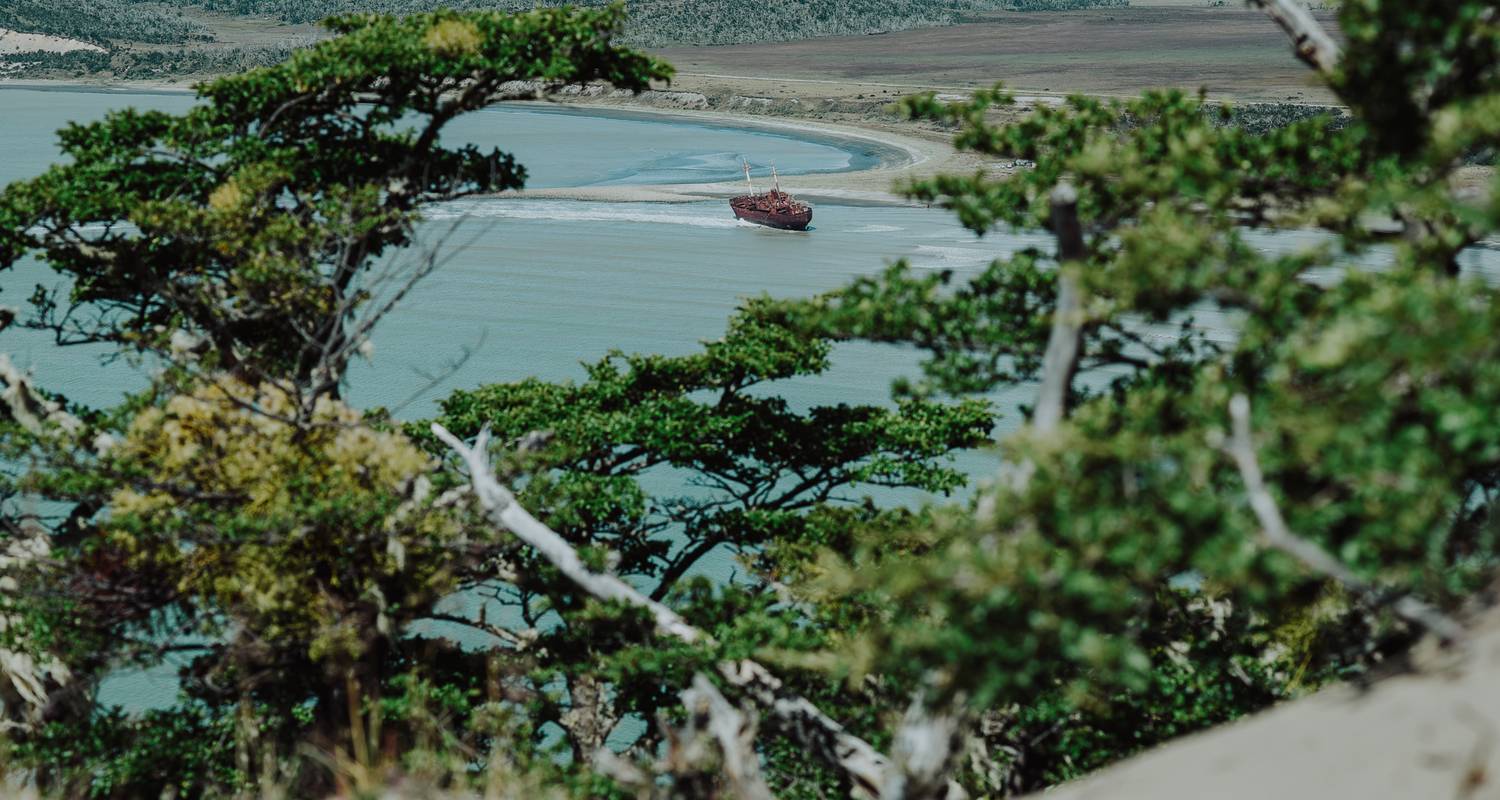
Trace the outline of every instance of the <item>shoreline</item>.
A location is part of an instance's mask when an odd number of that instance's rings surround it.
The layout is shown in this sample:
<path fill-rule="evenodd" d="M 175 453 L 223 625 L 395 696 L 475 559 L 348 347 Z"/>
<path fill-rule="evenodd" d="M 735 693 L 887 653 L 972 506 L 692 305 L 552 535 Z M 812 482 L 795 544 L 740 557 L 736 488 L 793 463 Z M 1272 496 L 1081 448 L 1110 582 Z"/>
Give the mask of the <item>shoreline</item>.
<path fill-rule="evenodd" d="M 873 164 L 849 169 L 782 175 L 782 187 L 806 199 L 842 205 L 919 205 L 893 192 L 897 182 L 928 177 L 939 172 L 972 172 L 982 164 L 974 157 L 954 151 L 946 135 L 940 137 L 914 127 L 900 131 L 895 124 L 814 121 L 792 115 L 735 113 L 731 111 L 664 108 L 627 97 L 591 101 L 563 98 L 502 101 L 506 104 L 578 115 L 661 120 L 753 131 L 823 143 L 875 159 Z M 659 184 L 625 184 L 527 189 L 480 196 L 497 199 L 559 199 L 598 202 L 688 203 L 727 198 L 744 192 L 738 180 L 695 183 Z M 95 82 L 83 80 L 12 80 L 0 78 L 0 90 L 91 92 L 103 94 L 192 94 L 194 85 L 159 81 Z"/>
<path fill-rule="evenodd" d="M 0 77 L 0 91 L 9 90 L 111 94 L 129 94 L 172 95 L 193 94 L 198 81 L 188 84 L 180 84 L 169 81 L 98 81 L 58 79 L 13 79 Z"/>

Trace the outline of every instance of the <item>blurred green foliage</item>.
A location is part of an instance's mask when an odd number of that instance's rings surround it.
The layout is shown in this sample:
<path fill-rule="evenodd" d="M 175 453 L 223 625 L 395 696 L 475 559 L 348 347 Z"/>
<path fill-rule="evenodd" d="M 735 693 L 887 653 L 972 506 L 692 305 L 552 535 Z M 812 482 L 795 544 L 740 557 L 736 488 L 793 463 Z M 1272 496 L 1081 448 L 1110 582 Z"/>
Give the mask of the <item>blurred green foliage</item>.
<path fill-rule="evenodd" d="M 1500 441 L 1484 410 L 1495 402 L 1496 286 L 1460 267 L 1459 251 L 1495 231 L 1493 196 L 1454 193 L 1449 180 L 1471 152 L 1496 143 L 1500 92 L 1490 50 L 1500 41 L 1482 3 L 1449 3 L 1419 26 L 1398 25 L 1421 4 L 1372 1 L 1344 6 L 1347 58 L 1333 82 L 1353 115 L 1258 127 L 1220 123 L 1237 114 L 1172 91 L 1121 102 L 1077 97 L 1009 124 L 993 123 L 990 109 L 1013 102 L 999 88 L 954 105 L 926 96 L 905 101 L 907 114 L 956 123 L 959 147 L 994 157 L 1034 162 L 1035 168 L 940 177 L 908 185 L 908 195 L 949 208 L 975 233 L 1049 225 L 1051 188 L 1065 181 L 1076 187 L 1088 258 L 1070 267 L 1084 294 L 1079 381 L 1069 394 L 1067 422 L 1052 436 L 1022 431 L 1001 443 L 1011 463 L 1029 465 L 1024 485 L 1001 483 L 978 516 L 956 515 L 929 531 L 920 560 L 882 535 L 871 536 L 808 590 L 885 602 L 884 618 L 843 651 L 855 675 L 936 675 L 939 693 L 982 709 L 1017 707 L 1022 727 L 1046 736 L 1007 738 L 1022 787 L 1044 786 L 1170 736 L 1219 722 L 1336 677 L 1355 675 L 1411 642 L 1412 629 L 1349 598 L 1329 601 L 1327 578 L 1261 545 L 1239 473 L 1224 451 L 1231 395 L 1250 397 L 1259 456 L 1289 526 L 1392 593 L 1413 592 L 1454 610 L 1495 578 L 1498 539 L 1489 504 L 1496 487 Z M 1048 253 L 1033 251 L 995 262 L 978 275 L 916 274 L 902 263 L 819 299 L 782 303 L 781 318 L 818 335 L 912 344 L 927 352 L 921 380 L 896 387 L 916 397 L 978 393 L 1039 378 L 1059 274 Z M 1182 579 L 1201 585 L 1192 595 L 1239 620 L 1228 639 L 1167 588 Z M 1309 226 L 1321 230 L 1284 256 L 1265 251 L 1254 236 Z M 1234 319 L 1239 333 L 1229 342 L 1207 338 L 1196 316 Z"/>
<path fill-rule="evenodd" d="M 1336 680 L 1362 678 L 1409 647 L 1422 631 L 1266 545 L 1227 447 L 1229 398 L 1250 398 L 1254 450 L 1288 526 L 1392 597 L 1413 593 L 1456 615 L 1495 579 L 1499 552 L 1492 502 L 1500 485 L 1500 308 L 1493 279 L 1465 268 L 1464 250 L 1500 226 L 1494 194 L 1454 190 L 1460 168 L 1500 140 L 1500 90 L 1492 9 L 1479 0 L 1364 0 L 1343 6 L 1347 57 L 1331 80 L 1349 115 L 1254 115 L 1167 90 L 1124 101 L 1077 97 L 996 122 L 1012 99 L 998 87 L 960 103 L 910 97 L 904 113 L 949 124 L 990 169 L 909 183 L 907 195 L 949 209 L 975 234 L 1050 226 L 1054 188 L 1075 187 L 1085 257 L 1060 266 L 1051 248 L 1029 249 L 971 273 L 919 273 L 900 263 L 819 298 L 746 301 L 721 337 L 684 356 L 611 353 L 574 382 L 521 381 L 454 392 L 437 419 L 462 437 L 493 429 L 499 477 L 596 570 L 613 572 L 711 635 L 704 645 L 660 640 L 641 611 L 591 599 L 538 555 L 479 518 L 450 457 L 426 431 L 341 402 L 346 368 L 391 300 L 375 288 L 426 274 L 382 272 L 381 256 L 409 246 L 426 203 L 522 185 L 526 172 L 503 152 L 443 148 L 438 133 L 511 79 L 598 80 L 638 90 L 671 70 L 620 45 L 622 9 L 337 17 L 335 39 L 201 89 L 202 105 L 183 115 L 127 111 L 61 133 L 68 161 L 0 193 L 0 264 L 35 254 L 73 283 L 3 320 L 134 357 L 156 369 L 150 388 L 116 408 L 90 409 L 8 382 L 0 445 L 5 550 L 0 551 L 0 659 L 9 763 L 55 791 L 108 797 L 278 789 L 296 795 L 371 792 L 399 781 L 443 790 L 607 797 L 639 793 L 590 766 L 604 746 L 648 775 L 644 795 L 716 797 L 728 791 L 712 760 L 675 762 L 682 687 L 723 660 L 753 657 L 873 746 L 886 749 L 913 698 L 964 718 L 952 772 L 974 797 L 1049 786 L 1170 738 L 1230 720 Z M 949 455 L 988 442 L 996 418 L 986 396 L 1037 382 L 1064 273 L 1081 291 L 1080 359 L 1057 430 L 1021 427 L 998 442 L 1009 468 L 970 491 Z M 778 387 L 823 373 L 835 342 L 853 338 L 915 347 L 924 360 L 890 405 L 794 407 Z M 847 779 L 770 725 L 756 740 L 769 780 L 783 798 L 848 796 Z M 180 707 L 129 717 L 96 708 L 96 681 L 119 667 L 169 669 L 186 652 Z M 1217 337 L 1195 320 L 1212 314 L 1234 330 Z M 735 570 L 717 582 L 703 575 L 713 561 Z"/>

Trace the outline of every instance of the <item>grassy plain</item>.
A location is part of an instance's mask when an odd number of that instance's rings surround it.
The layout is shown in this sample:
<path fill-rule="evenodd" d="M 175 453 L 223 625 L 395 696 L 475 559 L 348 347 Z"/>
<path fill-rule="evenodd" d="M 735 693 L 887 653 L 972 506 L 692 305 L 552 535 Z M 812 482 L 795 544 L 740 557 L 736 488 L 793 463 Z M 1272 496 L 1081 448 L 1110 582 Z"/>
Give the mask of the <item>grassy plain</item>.
<path fill-rule="evenodd" d="M 886 99 L 922 89 L 961 90 L 1000 81 L 1024 93 L 1131 95 L 1155 87 L 1206 88 L 1212 98 L 1256 102 L 1330 103 L 1333 98 L 1292 55 L 1284 35 L 1260 12 L 1237 4 L 1210 8 L 1204 0 L 1138 0 L 1131 7 L 1062 11 L 968 11 L 962 24 L 885 33 L 734 45 L 665 47 L 652 49 L 680 70 L 672 89 L 775 98 Z M 270 15 L 245 16 L 189 5 L 170 9 L 181 22 L 211 33 L 207 38 L 181 44 L 121 43 L 126 50 L 151 52 L 183 48 L 194 51 L 280 49 L 308 44 L 326 35 L 313 24 L 291 24 Z M 207 74 L 162 74 L 162 79 L 184 84 Z M 1318 13 L 1327 26 L 1336 27 L 1330 12 Z M 26 77 L 82 77 L 74 75 L 31 74 Z M 107 82 L 108 74 L 92 76 Z"/>
<path fill-rule="evenodd" d="M 1333 97 L 1293 55 L 1285 35 L 1261 12 L 1237 6 L 1214 7 L 1171 5 L 1058 12 L 995 12 L 973 22 L 947 27 L 869 35 L 750 45 L 663 48 L 654 51 L 680 69 L 673 88 L 709 92 L 720 91 L 774 97 L 842 97 L 898 95 L 919 89 L 960 90 L 1002 81 L 1015 90 L 1040 94 L 1081 92 L 1102 95 L 1132 95 L 1153 87 L 1206 88 L 1211 98 L 1252 102 L 1333 103 Z M 1337 28 L 1332 13 L 1316 14 L 1328 27 Z"/>

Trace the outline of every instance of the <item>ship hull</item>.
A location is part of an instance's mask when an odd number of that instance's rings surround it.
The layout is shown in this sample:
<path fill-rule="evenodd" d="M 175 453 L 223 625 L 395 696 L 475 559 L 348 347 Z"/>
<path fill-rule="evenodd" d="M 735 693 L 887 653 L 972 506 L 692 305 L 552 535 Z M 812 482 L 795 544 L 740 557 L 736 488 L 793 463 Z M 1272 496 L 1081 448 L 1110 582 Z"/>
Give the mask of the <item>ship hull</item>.
<path fill-rule="evenodd" d="M 736 217 L 745 221 L 777 229 L 799 231 L 805 230 L 811 222 L 812 212 L 810 208 L 799 212 L 764 211 L 756 208 L 749 208 L 731 205 L 732 210 Z"/>

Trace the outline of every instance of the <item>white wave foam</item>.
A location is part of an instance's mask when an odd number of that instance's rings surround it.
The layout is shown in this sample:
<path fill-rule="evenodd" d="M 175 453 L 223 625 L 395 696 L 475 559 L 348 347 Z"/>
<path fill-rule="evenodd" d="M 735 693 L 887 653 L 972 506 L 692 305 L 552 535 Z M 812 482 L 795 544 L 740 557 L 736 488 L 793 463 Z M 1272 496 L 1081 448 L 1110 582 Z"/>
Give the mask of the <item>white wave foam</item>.
<path fill-rule="evenodd" d="M 852 229 L 846 232 L 858 234 L 898 232 L 905 229 L 899 226 L 876 224 L 872 224 L 856 229 Z"/>
<path fill-rule="evenodd" d="M 986 266 L 997 257 L 994 251 L 950 246 L 919 245 L 909 259 L 914 267 L 933 269 L 944 269 Z"/>
<path fill-rule="evenodd" d="M 736 218 L 735 223 L 736 227 L 751 229 L 771 235 L 805 235 L 810 231 L 816 230 L 816 225 L 805 230 L 795 230 L 775 228 L 750 222 Z"/>
<path fill-rule="evenodd" d="M 515 219 L 566 222 L 627 222 L 651 224 L 685 225 L 710 228 L 733 228 L 738 221 L 726 212 L 724 216 L 709 216 L 681 206 L 656 204 L 603 203 L 574 201 L 492 200 L 473 200 L 448 203 L 428 209 L 425 216 L 430 220 L 479 219 Z"/>

